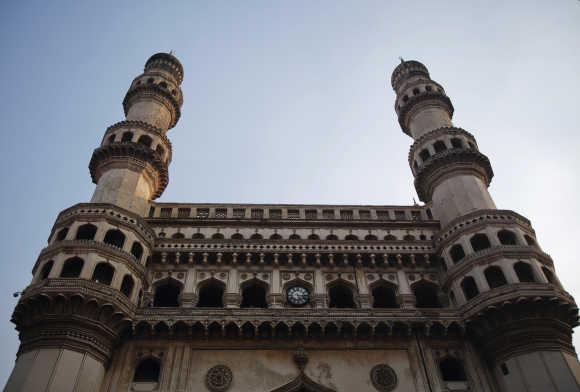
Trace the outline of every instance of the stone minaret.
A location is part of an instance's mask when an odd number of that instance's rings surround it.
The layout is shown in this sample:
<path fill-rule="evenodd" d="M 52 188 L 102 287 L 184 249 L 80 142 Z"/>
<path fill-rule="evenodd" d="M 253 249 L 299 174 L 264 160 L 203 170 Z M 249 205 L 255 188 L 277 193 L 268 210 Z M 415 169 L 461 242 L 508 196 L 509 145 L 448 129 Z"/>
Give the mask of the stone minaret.
<path fill-rule="evenodd" d="M 441 85 L 431 79 L 427 68 L 418 61 L 403 61 L 392 73 L 391 84 L 397 95 L 395 106 L 402 131 L 414 139 L 409 155 L 409 160 L 419 198 L 430 206 L 435 219 L 441 222 L 441 232 L 434 238 L 443 262 L 443 287 L 464 320 L 473 343 L 491 366 L 500 390 L 507 392 L 532 391 L 577 391 L 580 378 L 580 366 L 571 343 L 572 328 L 577 325 L 577 309 L 573 299 L 562 288 L 555 274 L 552 259 L 539 247 L 529 220 L 512 211 L 497 209 L 487 189 L 493 175 L 489 159 L 479 151 L 474 135 L 452 125 L 453 105 Z"/>
<path fill-rule="evenodd" d="M 171 54 L 159 53 L 152 56 L 147 62 L 143 73 L 133 80 L 123 102 L 126 120 L 113 125 L 107 129 L 100 148 L 95 150 L 89 166 L 93 180 L 97 185 L 91 203 L 110 203 L 142 215 L 148 210 L 149 202 L 162 194 L 168 182 L 168 166 L 171 160 L 171 145 L 166 136 L 167 131 L 175 126 L 180 116 L 180 110 L 183 100 L 180 87 L 183 77 L 183 68 L 179 61 Z"/>
<path fill-rule="evenodd" d="M 14 369 L 4 391 L 98 391 L 119 339 L 129 333 L 132 320 L 143 293 L 149 285 L 145 265 L 153 247 L 154 232 L 141 218 L 148 212 L 150 201 L 161 195 L 168 182 L 168 168 L 171 158 L 171 145 L 165 134 L 179 121 L 182 93 L 179 87 L 183 77 L 183 67 L 172 54 L 157 53 L 146 62 L 144 73 L 134 79 L 123 102 L 126 119 L 108 128 L 100 147 L 95 150 L 89 165 L 92 178 L 97 185 L 91 203 L 78 204 L 61 212 L 54 225 L 47 247 L 42 250 L 33 269 L 33 281 L 23 292 L 12 318 L 19 333 L 21 343 Z"/>

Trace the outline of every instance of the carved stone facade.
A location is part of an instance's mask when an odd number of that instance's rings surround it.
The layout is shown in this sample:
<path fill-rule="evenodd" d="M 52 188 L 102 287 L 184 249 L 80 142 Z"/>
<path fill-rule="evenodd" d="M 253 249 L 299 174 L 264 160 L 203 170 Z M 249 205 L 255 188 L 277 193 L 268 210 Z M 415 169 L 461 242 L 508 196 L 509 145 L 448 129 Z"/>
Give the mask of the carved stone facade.
<path fill-rule="evenodd" d="M 167 134 L 181 116 L 183 67 L 172 54 L 158 53 L 147 61 L 144 72 L 133 80 L 123 103 L 127 119 L 108 128 L 88 167 L 97 188 L 90 203 L 75 204 L 58 215 L 47 244 L 34 265 L 32 282 L 23 293 L 12 317 L 20 335 L 21 347 L 5 391 L 436 391 L 577 391 L 580 368 L 571 340 L 572 328 L 579 323 L 575 300 L 560 286 L 551 257 L 540 248 L 530 221 L 515 212 L 497 209 L 487 189 L 494 174 L 489 160 L 478 148 L 474 135 L 452 124 L 453 107 L 442 86 L 432 80 L 424 64 L 414 61 L 402 62 L 393 72 L 392 85 L 397 95 L 395 107 L 403 131 L 415 140 L 408 157 L 422 206 L 189 204 L 154 202 L 167 186 L 172 150 Z"/>

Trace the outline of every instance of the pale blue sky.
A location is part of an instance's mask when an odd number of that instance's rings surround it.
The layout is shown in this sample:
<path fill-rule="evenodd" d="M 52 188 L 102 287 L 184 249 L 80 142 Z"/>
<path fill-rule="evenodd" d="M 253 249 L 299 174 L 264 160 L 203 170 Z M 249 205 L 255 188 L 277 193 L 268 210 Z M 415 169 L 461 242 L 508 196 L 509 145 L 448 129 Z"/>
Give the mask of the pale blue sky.
<path fill-rule="evenodd" d="M 106 126 L 123 119 L 121 102 L 131 79 L 140 73 L 147 58 L 155 52 L 174 50 L 185 67 L 183 118 L 169 134 L 174 147 L 169 186 L 160 201 L 204 202 L 410 204 L 415 194 L 406 157 L 412 140 L 400 131 L 393 108 L 394 95 L 388 82 L 399 56 L 424 62 L 433 78 L 444 85 L 456 108 L 454 123 L 475 134 L 481 150 L 489 156 L 496 174 L 490 190 L 499 208 L 513 209 L 533 220 L 541 246 L 554 257 L 559 276 L 568 290 L 580 298 L 580 270 L 575 244 L 580 236 L 578 196 L 580 189 L 580 115 L 578 97 L 580 90 L 580 0 L 537 1 L 406 1 L 293 1 L 195 2 L 191 1 L 3 2 L 0 6 L 1 75 L 0 112 L 3 121 L 0 161 L 3 260 L 0 264 L 0 345 L 0 385 L 4 385 L 13 363 L 19 341 L 9 318 L 16 301 L 11 294 L 29 284 L 31 269 L 59 211 L 75 203 L 89 200 L 94 189 L 87 167 L 93 149 L 98 146 Z"/>

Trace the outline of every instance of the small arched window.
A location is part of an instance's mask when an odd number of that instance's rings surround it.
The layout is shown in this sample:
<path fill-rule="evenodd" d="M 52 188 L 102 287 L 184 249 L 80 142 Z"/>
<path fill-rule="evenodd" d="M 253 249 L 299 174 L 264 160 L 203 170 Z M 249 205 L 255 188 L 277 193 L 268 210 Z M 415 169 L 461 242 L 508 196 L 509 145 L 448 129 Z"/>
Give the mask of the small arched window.
<path fill-rule="evenodd" d="M 141 244 L 139 242 L 135 241 L 132 246 L 131 250 L 131 254 L 135 257 L 137 261 L 141 261 L 140 260 L 143 254 L 143 248 Z"/>
<path fill-rule="evenodd" d="M 50 260 L 43 265 L 40 275 L 40 280 L 44 280 L 47 279 L 51 271 L 54 264 L 55 263 L 51 260 Z"/>
<path fill-rule="evenodd" d="M 451 142 L 452 147 L 457 149 L 459 148 L 463 148 L 463 143 L 461 139 L 457 138 L 453 138 L 450 140 Z"/>
<path fill-rule="evenodd" d="M 470 276 L 464 278 L 461 282 L 461 287 L 466 299 L 469 300 L 475 297 L 479 294 L 479 291 L 474 278 Z"/>
<path fill-rule="evenodd" d="M 73 257 L 66 260 L 63 265 L 60 276 L 63 278 L 76 278 L 80 276 L 84 264 L 84 260 L 78 257 Z"/>
<path fill-rule="evenodd" d="M 76 239 L 79 240 L 93 240 L 95 237 L 97 231 L 97 227 L 93 224 L 87 223 L 88 224 L 81 225 L 77 230 Z"/>
<path fill-rule="evenodd" d="M 130 142 L 132 141 L 133 137 L 134 136 L 132 132 L 127 131 L 122 134 L 121 142 L 123 143 Z"/>
<path fill-rule="evenodd" d="M 185 235 L 183 233 L 179 232 L 175 233 L 174 233 L 171 238 L 174 239 L 184 239 L 185 237 Z"/>
<path fill-rule="evenodd" d="M 463 260 L 465 256 L 465 253 L 463 248 L 461 244 L 454 244 L 450 249 L 449 253 L 454 263 L 457 263 Z"/>
<path fill-rule="evenodd" d="M 177 283 L 172 280 L 169 280 L 164 283 L 157 286 L 155 292 L 153 304 L 154 307 L 179 307 L 179 298 L 181 291 L 181 287 Z"/>
<path fill-rule="evenodd" d="M 343 283 L 339 283 L 330 287 L 328 292 L 329 298 L 329 308 L 356 308 L 353 292 L 350 287 Z"/>
<path fill-rule="evenodd" d="M 223 240 L 225 238 L 223 234 L 218 232 L 219 233 L 214 233 L 211 238 L 212 239 L 219 240 Z"/>
<path fill-rule="evenodd" d="M 295 233 L 289 236 L 289 240 L 301 240 L 301 239 L 300 235 L 299 235 Z"/>
<path fill-rule="evenodd" d="M 99 283 L 106 285 L 110 285 L 112 281 L 114 275 L 115 269 L 109 264 L 104 262 L 98 264 L 95 268 L 92 276 L 92 280 Z"/>
<path fill-rule="evenodd" d="M 439 293 L 438 286 L 434 283 L 422 280 L 414 284 L 412 288 L 416 299 L 416 308 L 440 308 L 441 304 L 439 300 Z"/>
<path fill-rule="evenodd" d="M 262 240 L 263 238 L 263 236 L 262 235 L 258 233 L 255 233 L 251 235 L 250 239 L 255 240 Z"/>
<path fill-rule="evenodd" d="M 545 276 L 549 283 L 554 284 L 556 284 L 556 281 L 554 273 L 550 269 L 546 267 L 542 267 L 542 270 Z"/>
<path fill-rule="evenodd" d="M 376 236 L 372 234 L 369 234 L 365 236 L 364 240 L 367 241 L 376 241 L 378 240 L 377 236 Z"/>
<path fill-rule="evenodd" d="M 236 240 L 243 240 L 244 238 L 242 234 L 240 233 L 234 233 L 231 237 L 231 239 Z"/>
<path fill-rule="evenodd" d="M 337 236 L 333 234 L 329 234 L 326 238 L 326 240 L 334 241 L 338 240 L 338 237 Z"/>
<path fill-rule="evenodd" d="M 321 238 L 316 234 L 313 233 L 308 236 L 308 240 L 318 240 Z"/>
<path fill-rule="evenodd" d="M 436 153 L 439 153 L 444 151 L 447 150 L 447 147 L 444 142 L 439 140 L 440 141 L 436 141 L 433 145 L 433 147 Z"/>
<path fill-rule="evenodd" d="M 489 240 L 486 234 L 480 233 L 478 233 L 471 237 L 470 242 L 474 251 L 477 252 L 491 247 L 490 241 Z"/>
<path fill-rule="evenodd" d="M 202 233 L 198 232 L 192 235 L 192 239 L 199 240 L 201 240 L 205 238 L 205 237 Z"/>
<path fill-rule="evenodd" d="M 489 266 L 484 272 L 487 281 L 490 288 L 495 288 L 500 287 L 507 284 L 507 281 L 500 267 L 496 266 Z"/>
<path fill-rule="evenodd" d="M 56 240 L 59 241 L 61 241 L 65 239 L 68 233 L 69 229 L 68 228 L 64 228 L 60 230 L 59 230 L 56 236 Z"/>
<path fill-rule="evenodd" d="M 394 235 L 390 234 L 389 234 L 384 237 L 385 242 L 386 241 L 396 241 L 397 239 Z"/>
<path fill-rule="evenodd" d="M 282 238 L 281 234 L 275 233 L 273 234 L 269 237 L 272 240 L 281 240 Z"/>
<path fill-rule="evenodd" d="M 421 159 L 423 162 L 427 161 L 430 157 L 430 152 L 426 149 L 421 150 L 421 151 L 419 155 Z"/>
<path fill-rule="evenodd" d="M 514 271 L 515 271 L 519 281 L 522 282 L 535 282 L 536 280 L 534 276 L 533 270 L 531 265 L 527 263 L 521 261 L 514 264 Z"/>
<path fill-rule="evenodd" d="M 118 248 L 123 248 L 123 247 L 125 240 L 125 236 L 120 230 L 116 229 L 109 229 L 105 235 L 103 242 L 110 245 L 114 246 Z"/>
<path fill-rule="evenodd" d="M 150 136 L 146 135 L 141 135 L 138 140 L 137 143 L 145 146 L 150 148 L 153 142 L 153 140 Z"/>
<path fill-rule="evenodd" d="M 199 293 L 197 307 L 203 307 L 220 308 L 224 307 L 223 298 L 225 287 L 224 283 L 216 279 L 211 279 L 201 283 L 199 289 Z"/>
<path fill-rule="evenodd" d="M 356 235 L 352 234 L 349 234 L 345 236 L 345 240 L 350 241 L 358 241 L 358 237 Z"/>
<path fill-rule="evenodd" d="M 497 233 L 497 236 L 499 240 L 502 245 L 515 245 L 517 244 L 516 237 L 515 233 L 509 230 L 502 230 Z"/>
<path fill-rule="evenodd" d="M 123 278 L 120 291 L 128 298 L 130 298 L 134 286 L 134 282 L 133 278 L 129 275 L 128 274 L 123 277 Z"/>
<path fill-rule="evenodd" d="M 166 89 L 167 89 L 168 86 L 166 82 L 160 82 L 159 85 L 161 88 Z"/>
<path fill-rule="evenodd" d="M 108 144 L 114 143 L 115 141 L 116 136 L 117 135 L 113 134 L 109 136 L 108 140 Z"/>
<path fill-rule="evenodd" d="M 524 234 L 524 238 L 528 246 L 535 246 L 536 244 L 535 240 L 530 236 L 526 234 L 525 236 Z"/>
<path fill-rule="evenodd" d="M 415 88 L 412 90 L 413 94 L 414 95 L 418 95 L 420 92 L 419 88 Z"/>
<path fill-rule="evenodd" d="M 373 304 L 373 308 L 398 308 L 399 306 L 397 300 L 396 290 L 396 286 L 390 283 L 383 282 L 385 283 L 380 284 L 372 290 Z"/>
<path fill-rule="evenodd" d="M 158 359 L 152 358 L 147 358 L 140 361 L 136 368 L 134 373 L 133 382 L 146 382 L 155 383 L 159 382 L 160 372 L 160 363 Z"/>
<path fill-rule="evenodd" d="M 458 382 L 467 381 L 465 371 L 462 362 L 458 359 L 451 357 L 447 357 L 440 362 L 439 366 L 441 374 L 443 381 L 450 382 Z"/>
<path fill-rule="evenodd" d="M 408 241 L 414 241 L 416 240 L 415 236 L 411 235 L 412 234 L 408 234 L 403 237 L 403 240 Z"/>
<path fill-rule="evenodd" d="M 266 289 L 265 284 L 255 279 L 245 284 L 242 290 L 242 301 L 240 307 L 245 308 L 266 308 L 268 307 L 266 299 Z"/>

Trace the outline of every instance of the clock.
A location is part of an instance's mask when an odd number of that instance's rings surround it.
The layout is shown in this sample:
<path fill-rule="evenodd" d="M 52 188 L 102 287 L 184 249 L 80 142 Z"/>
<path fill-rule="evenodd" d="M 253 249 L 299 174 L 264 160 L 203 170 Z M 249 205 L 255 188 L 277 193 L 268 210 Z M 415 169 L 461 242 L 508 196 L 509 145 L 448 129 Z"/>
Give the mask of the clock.
<path fill-rule="evenodd" d="M 304 305 L 308 303 L 310 298 L 309 291 L 304 286 L 296 286 L 290 287 L 287 291 L 287 301 L 292 305 L 296 306 L 300 306 Z"/>

